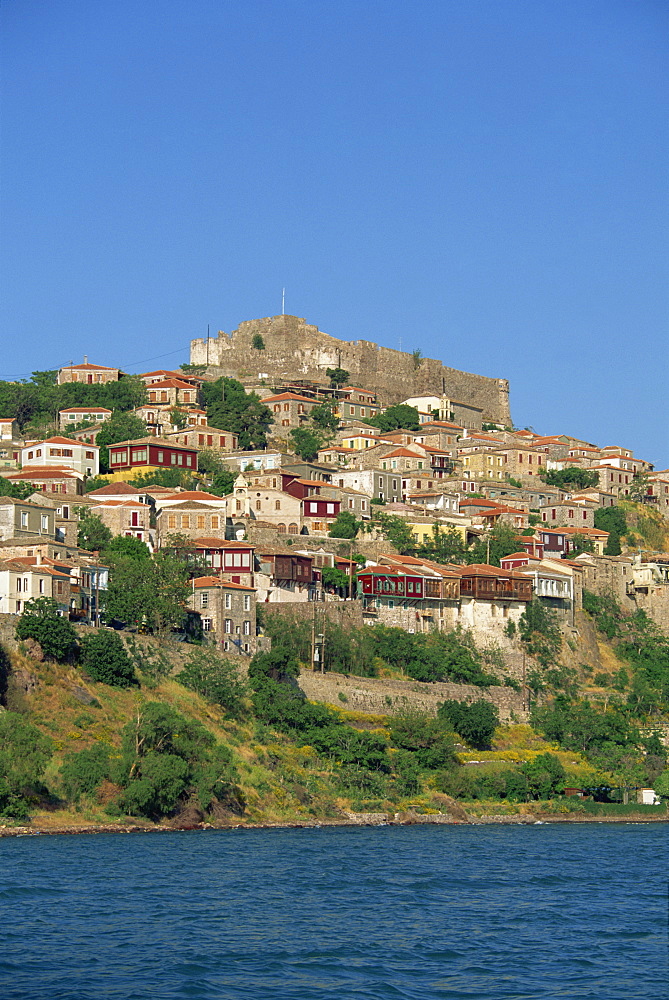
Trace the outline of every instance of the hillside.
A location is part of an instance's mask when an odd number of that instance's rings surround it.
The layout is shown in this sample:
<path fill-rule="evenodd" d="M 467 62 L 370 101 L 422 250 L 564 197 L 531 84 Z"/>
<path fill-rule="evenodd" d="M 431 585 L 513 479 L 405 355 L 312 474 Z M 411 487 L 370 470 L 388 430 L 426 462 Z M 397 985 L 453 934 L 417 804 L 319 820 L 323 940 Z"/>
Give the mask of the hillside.
<path fill-rule="evenodd" d="M 30 641 L 18 644 L 5 637 L 0 695 L 5 712 L 0 712 L 0 794 L 6 831 L 27 823 L 35 830 L 77 829 L 112 824 L 149 828 L 218 825 L 308 824 L 397 818 L 401 821 L 475 821 L 492 816 L 523 820 L 549 815 L 577 818 L 629 815 L 666 819 L 665 807 L 609 804 L 563 797 L 564 787 L 595 789 L 620 785 L 623 791 L 594 796 L 634 801 L 634 788 L 666 776 L 666 751 L 654 733 L 668 735 L 666 710 L 648 693 L 665 685 L 665 666 L 652 685 L 595 626 L 595 618 L 582 614 L 577 622 L 579 642 L 568 644 L 535 684 L 531 722 L 516 718 L 496 727 L 485 710 L 468 717 L 458 705 L 474 701 L 470 687 L 450 685 L 452 715 L 448 718 L 429 707 L 421 691 L 439 687 L 404 679 L 386 663 L 383 677 L 300 674 L 307 692 L 317 686 L 322 702 L 300 699 L 294 662 L 286 650 L 257 656 L 247 678 L 236 675 L 234 662 L 177 645 L 130 637 L 126 647 L 138 682 L 124 688 L 94 681 L 73 663 L 49 662 Z M 209 699 L 180 683 L 180 671 L 194 659 L 215 666 L 218 688 L 208 674 Z M 355 710 L 351 691 L 363 692 L 371 686 L 393 714 Z M 16 759 L 25 752 L 24 770 L 16 777 Z M 478 688 L 484 709 L 490 688 Z M 42 752 L 41 768 L 34 763 L 36 748 Z"/>

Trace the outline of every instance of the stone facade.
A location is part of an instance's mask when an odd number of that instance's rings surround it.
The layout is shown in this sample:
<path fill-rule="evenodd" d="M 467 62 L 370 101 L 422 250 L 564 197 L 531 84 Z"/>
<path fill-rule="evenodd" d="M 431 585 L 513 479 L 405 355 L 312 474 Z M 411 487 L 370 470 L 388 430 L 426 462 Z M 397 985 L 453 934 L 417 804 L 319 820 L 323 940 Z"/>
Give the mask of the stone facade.
<path fill-rule="evenodd" d="M 345 707 L 350 710 L 379 714 L 390 714 L 408 709 L 417 709 L 436 715 L 438 706 L 446 700 L 451 699 L 473 702 L 480 699 L 488 701 L 497 706 L 502 723 L 514 717 L 523 722 L 527 717 L 522 693 L 508 687 L 483 688 L 446 682 L 429 683 L 375 678 L 364 678 L 333 673 L 323 674 L 303 669 L 298 680 L 309 700 L 320 701 L 342 707 L 342 695 L 346 698 Z"/>
<path fill-rule="evenodd" d="M 368 340 L 346 341 L 335 339 L 298 317 L 282 315 L 243 322 L 230 336 L 220 331 L 217 337 L 190 341 L 190 360 L 192 364 L 207 365 L 215 375 L 228 374 L 236 377 L 240 371 L 255 372 L 269 379 L 281 377 L 289 368 L 295 377 L 322 381 L 327 368 L 342 368 L 348 371 L 357 386 L 377 392 L 382 387 L 383 402 L 388 405 L 399 403 L 409 395 L 445 395 L 482 410 L 482 420 L 511 424 L 508 381 L 464 372 L 444 366 L 439 360 L 428 358 L 417 360 L 412 354 L 383 347 Z M 265 350 L 252 348 L 252 340 L 257 333 L 263 338 Z"/>

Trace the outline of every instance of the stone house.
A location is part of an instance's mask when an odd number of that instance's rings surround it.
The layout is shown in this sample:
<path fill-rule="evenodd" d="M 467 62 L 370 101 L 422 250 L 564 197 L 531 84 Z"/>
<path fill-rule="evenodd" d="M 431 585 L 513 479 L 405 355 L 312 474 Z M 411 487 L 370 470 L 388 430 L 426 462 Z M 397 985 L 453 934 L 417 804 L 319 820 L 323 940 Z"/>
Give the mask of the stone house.
<path fill-rule="evenodd" d="M 272 412 L 274 420 L 273 433 L 277 435 L 286 436 L 289 431 L 303 425 L 308 420 L 310 412 L 320 403 L 312 398 L 291 392 L 285 392 L 264 397 L 260 402 Z"/>
<path fill-rule="evenodd" d="M 84 363 L 79 365 L 71 364 L 60 369 L 57 378 L 57 384 L 76 382 L 86 384 L 101 384 L 118 381 L 121 373 L 119 369 L 98 365 L 88 364 L 88 358 L 84 356 Z"/>
<path fill-rule="evenodd" d="M 163 436 L 165 440 L 178 444 L 186 445 L 201 451 L 207 450 L 216 452 L 233 451 L 238 447 L 238 435 L 209 426 L 205 423 L 169 432 Z"/>
<path fill-rule="evenodd" d="M 156 512 L 156 526 L 158 547 L 165 545 L 169 535 L 176 534 L 185 535 L 193 540 L 199 537 L 225 539 L 227 532 L 227 507 L 225 499 L 221 499 L 219 508 L 215 508 L 208 504 L 189 499 L 162 507 Z"/>
<path fill-rule="evenodd" d="M 537 476 L 546 470 L 546 454 L 532 446 L 519 445 L 507 446 L 503 445 L 499 449 L 499 454 L 504 456 L 505 472 L 507 476 L 524 479 Z"/>
<path fill-rule="evenodd" d="M 55 510 L 49 506 L 27 501 L 22 501 L 6 497 L 0 497 L 0 539 L 4 540 L 24 536 L 44 536 L 55 541 Z"/>
<path fill-rule="evenodd" d="M 445 421 L 429 421 L 422 424 L 419 432 L 414 432 L 414 439 L 416 443 L 422 443 L 426 445 L 443 449 L 449 449 L 457 447 L 458 440 L 463 434 L 464 428 L 458 424 Z"/>
<path fill-rule="evenodd" d="M 225 652 L 254 656 L 257 646 L 256 631 L 256 594 L 253 588 L 241 584 L 229 582 L 217 576 L 203 576 L 192 579 L 192 591 L 188 602 L 191 609 L 199 614 L 205 634 L 214 640 L 217 647 Z"/>
<path fill-rule="evenodd" d="M 463 627 L 472 629 L 477 637 L 483 640 L 487 638 L 496 643 L 503 644 L 504 629 L 510 619 L 517 623 L 532 595 L 532 581 L 522 574 L 483 564 L 473 564 L 468 566 L 453 567 L 460 577 L 460 602 L 457 623 Z"/>
<path fill-rule="evenodd" d="M 0 468 L 17 468 L 20 462 L 20 455 L 23 444 L 23 440 L 20 434 L 17 421 L 13 418 L 0 418 Z"/>
<path fill-rule="evenodd" d="M 576 527 L 580 529 L 587 528 L 594 528 L 594 512 L 597 508 L 595 504 L 589 503 L 578 504 L 573 501 L 565 501 L 564 503 L 541 506 L 539 509 L 543 525 L 554 527 Z"/>
<path fill-rule="evenodd" d="M 137 500 L 121 500 L 109 499 L 98 503 L 89 508 L 91 514 L 99 517 L 103 523 L 107 526 L 114 536 L 134 537 L 145 543 L 152 551 L 155 547 L 156 537 L 156 531 L 152 527 L 153 511 L 151 506 L 141 503 Z"/>
<path fill-rule="evenodd" d="M 599 473 L 599 489 L 606 493 L 612 494 L 617 498 L 624 497 L 629 495 L 630 486 L 634 475 L 631 470 L 625 470 L 606 462 L 601 462 L 591 467 L 591 471 Z"/>
<path fill-rule="evenodd" d="M 458 448 L 458 456 L 462 464 L 462 477 L 469 479 L 494 479 L 501 481 L 505 479 L 507 474 L 505 456 L 496 448 L 489 448 L 483 449 L 477 445 L 471 446 L 462 446 Z"/>
<path fill-rule="evenodd" d="M 179 378 L 168 378 L 152 383 L 147 387 L 148 404 L 166 404 L 172 407 L 189 407 L 197 403 L 199 394 L 196 386 Z"/>
<path fill-rule="evenodd" d="M 546 606 L 563 614 L 570 612 L 574 607 L 574 577 L 577 570 L 564 560 L 537 559 L 526 554 L 515 553 L 511 556 L 503 557 L 500 561 L 501 568 L 507 570 L 521 573 L 531 579 L 533 596 Z"/>
<path fill-rule="evenodd" d="M 398 557 L 382 556 L 377 565 L 369 565 L 358 573 L 358 595 L 362 603 L 363 621 L 373 625 L 379 622 L 387 626 L 403 628 L 410 633 L 452 629 L 457 612 L 459 596 L 459 576 L 449 569 L 408 557 Z"/>
<path fill-rule="evenodd" d="M 338 397 L 335 412 L 342 420 L 367 419 L 374 416 L 380 412 L 376 394 L 367 389 L 345 386 L 336 393 Z"/>

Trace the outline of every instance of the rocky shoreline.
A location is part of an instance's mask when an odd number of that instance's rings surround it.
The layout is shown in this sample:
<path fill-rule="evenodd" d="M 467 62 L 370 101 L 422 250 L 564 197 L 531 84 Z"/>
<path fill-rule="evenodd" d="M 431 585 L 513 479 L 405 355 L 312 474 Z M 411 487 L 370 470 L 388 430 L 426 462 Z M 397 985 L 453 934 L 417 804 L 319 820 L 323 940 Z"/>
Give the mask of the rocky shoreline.
<path fill-rule="evenodd" d="M 167 824 L 109 823 L 54 826 L 43 826 L 38 823 L 18 826 L 0 825 L 0 837 L 46 836 L 51 835 L 168 833 L 210 830 L 223 830 L 228 831 L 270 829 L 317 829 L 327 827 L 441 825 L 543 825 L 573 823 L 646 823 L 669 822 L 669 813 L 661 810 L 659 815 L 633 814 L 626 816 L 595 816 L 579 813 L 564 814 L 546 813 L 493 814 L 489 815 L 457 817 L 447 814 L 402 813 L 398 814 L 353 814 L 333 819 L 275 822 L 203 822 L 186 824 L 173 821 Z"/>

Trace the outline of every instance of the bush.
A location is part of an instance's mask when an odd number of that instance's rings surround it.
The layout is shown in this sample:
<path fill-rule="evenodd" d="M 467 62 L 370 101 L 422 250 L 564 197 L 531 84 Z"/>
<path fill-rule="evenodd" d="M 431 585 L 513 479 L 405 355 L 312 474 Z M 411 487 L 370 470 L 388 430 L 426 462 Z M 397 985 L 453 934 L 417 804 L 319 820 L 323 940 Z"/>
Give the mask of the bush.
<path fill-rule="evenodd" d="M 108 776 L 110 755 L 110 750 L 108 746 L 101 744 L 97 744 L 89 748 L 65 755 L 60 771 L 61 781 L 66 795 L 69 801 L 77 802 L 82 794 L 92 794 L 101 783 Z"/>
<path fill-rule="evenodd" d="M 176 678 L 183 686 L 200 694 L 208 700 L 223 707 L 231 717 L 239 718 L 244 714 L 244 704 L 247 693 L 247 687 L 240 677 L 234 664 L 213 651 L 205 649 L 197 649 L 191 653 L 182 670 Z"/>
<path fill-rule="evenodd" d="M 77 648 L 77 635 L 72 625 L 60 615 L 57 603 L 50 598 L 42 597 L 27 602 L 16 628 L 16 638 L 21 639 L 31 638 L 39 643 L 45 656 L 58 662 L 66 662 L 75 655 Z"/>
<path fill-rule="evenodd" d="M 131 659 L 126 650 L 120 637 L 116 633 L 102 630 L 82 638 L 80 662 L 82 669 L 91 679 L 114 687 L 127 688 L 138 684 Z"/>
<path fill-rule="evenodd" d="M 393 745 L 402 750 L 410 751 L 419 767 L 432 770 L 447 768 L 455 763 L 455 738 L 450 726 L 445 725 L 443 717 L 434 717 L 419 711 L 405 711 L 390 718 L 390 737 Z"/>
<path fill-rule="evenodd" d="M 499 714 L 497 708 L 488 701 L 480 699 L 470 704 L 464 701 L 448 700 L 439 706 L 438 714 L 441 719 L 447 720 L 461 737 L 472 746 L 478 749 L 489 749 L 495 729 L 499 724 Z"/>
<path fill-rule="evenodd" d="M 40 788 L 41 780 L 51 755 L 51 741 L 22 716 L 10 711 L 0 711 L 0 815 L 17 818 L 26 818 L 29 800 Z"/>

